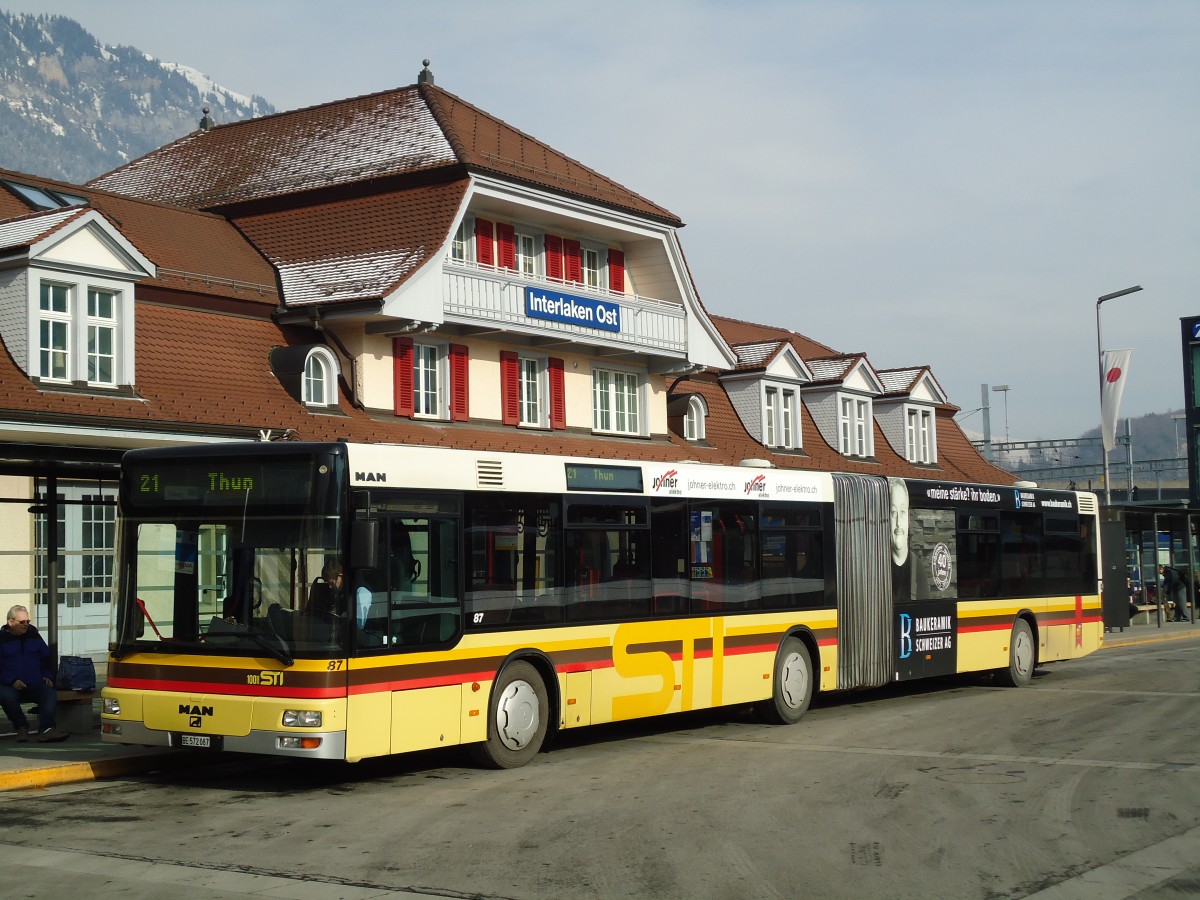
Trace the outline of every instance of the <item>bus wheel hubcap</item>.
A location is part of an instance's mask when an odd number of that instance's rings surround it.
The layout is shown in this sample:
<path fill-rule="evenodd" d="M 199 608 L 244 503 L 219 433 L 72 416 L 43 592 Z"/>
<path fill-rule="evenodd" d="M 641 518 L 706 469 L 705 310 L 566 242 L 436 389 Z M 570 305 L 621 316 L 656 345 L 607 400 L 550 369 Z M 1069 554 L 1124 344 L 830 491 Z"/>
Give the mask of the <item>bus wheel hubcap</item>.
<path fill-rule="evenodd" d="M 1017 671 L 1023 675 L 1030 670 L 1032 661 L 1032 646 L 1027 634 L 1023 631 L 1017 635 L 1014 651 L 1015 664 Z"/>
<path fill-rule="evenodd" d="M 540 719 L 540 713 L 538 697 L 532 686 L 524 681 L 515 681 L 506 687 L 498 703 L 496 719 L 497 729 L 501 741 L 510 749 L 519 750 L 526 746 L 536 734 Z"/>
<path fill-rule="evenodd" d="M 803 703 L 807 686 L 807 678 L 800 654 L 792 653 L 784 660 L 780 686 L 782 695 L 788 706 L 794 709 L 800 707 Z"/>

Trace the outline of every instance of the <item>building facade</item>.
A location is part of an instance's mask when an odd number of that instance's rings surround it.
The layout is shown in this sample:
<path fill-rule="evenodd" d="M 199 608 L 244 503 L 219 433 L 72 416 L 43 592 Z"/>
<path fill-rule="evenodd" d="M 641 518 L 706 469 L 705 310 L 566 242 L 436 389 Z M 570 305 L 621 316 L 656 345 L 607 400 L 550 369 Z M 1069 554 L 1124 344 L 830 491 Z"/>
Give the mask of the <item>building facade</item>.
<path fill-rule="evenodd" d="M 879 372 L 864 354 L 845 354 L 787 329 L 721 317 L 706 309 L 687 269 L 678 216 L 437 86 L 426 68 L 413 86 L 199 131 L 80 187 L 0 170 L 0 384 L 0 492 L 6 505 L 4 600 L 29 604 L 65 653 L 102 654 L 112 576 L 115 472 L 124 449 L 155 444 L 290 439 L 410 443 L 522 452 L 732 464 L 752 458 L 775 466 L 1010 484 L 1013 477 L 983 461 L 952 419 L 956 411 L 926 365 Z"/>

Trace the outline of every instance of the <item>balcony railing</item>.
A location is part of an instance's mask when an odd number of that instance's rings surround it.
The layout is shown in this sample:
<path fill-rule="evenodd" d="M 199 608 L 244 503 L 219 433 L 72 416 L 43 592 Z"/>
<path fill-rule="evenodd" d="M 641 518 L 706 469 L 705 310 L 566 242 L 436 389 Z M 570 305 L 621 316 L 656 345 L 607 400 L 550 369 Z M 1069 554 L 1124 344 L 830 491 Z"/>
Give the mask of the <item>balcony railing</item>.
<path fill-rule="evenodd" d="M 503 325 L 530 332 L 559 333 L 590 343 L 685 356 L 687 349 L 687 328 L 686 315 L 683 304 L 630 294 L 620 294 L 575 283 L 522 275 L 510 270 L 448 260 L 443 265 L 443 311 L 447 319 L 467 324 Z M 612 332 L 580 325 L 530 317 L 525 312 L 525 287 L 535 287 L 579 297 L 618 303 L 622 309 L 620 331 Z"/>

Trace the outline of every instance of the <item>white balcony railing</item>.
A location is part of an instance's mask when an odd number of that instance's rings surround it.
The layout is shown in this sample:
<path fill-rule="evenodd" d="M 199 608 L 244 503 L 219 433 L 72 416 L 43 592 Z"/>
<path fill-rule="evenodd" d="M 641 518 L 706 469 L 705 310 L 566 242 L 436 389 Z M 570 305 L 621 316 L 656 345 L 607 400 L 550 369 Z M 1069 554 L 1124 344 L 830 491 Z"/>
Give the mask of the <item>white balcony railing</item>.
<path fill-rule="evenodd" d="M 687 325 L 684 307 L 680 303 L 592 288 L 579 284 L 521 275 L 513 271 L 448 260 L 443 265 L 443 311 L 447 319 L 469 324 L 503 325 L 529 331 L 567 334 L 579 339 L 585 335 L 589 342 L 678 355 L 687 355 Z M 575 296 L 619 303 L 622 309 L 620 331 L 614 332 L 579 325 L 529 317 L 525 311 L 525 288 L 531 286 Z"/>

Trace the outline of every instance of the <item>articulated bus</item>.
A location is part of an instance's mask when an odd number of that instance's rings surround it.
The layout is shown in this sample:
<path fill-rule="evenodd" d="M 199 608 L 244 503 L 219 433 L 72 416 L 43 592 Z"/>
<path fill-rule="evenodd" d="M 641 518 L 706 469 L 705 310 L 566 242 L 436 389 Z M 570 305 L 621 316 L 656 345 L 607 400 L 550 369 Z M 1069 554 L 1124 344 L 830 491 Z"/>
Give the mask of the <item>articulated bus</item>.
<path fill-rule="evenodd" d="M 1102 644 L 1097 500 L 1089 493 L 776 469 L 571 458 L 410 446 L 282 442 L 130 451 L 124 458 L 120 487 L 121 527 L 109 667 L 102 708 L 102 737 L 111 742 L 348 760 L 461 744 L 483 765 L 512 768 L 528 762 L 557 730 L 712 707 L 751 706 L 765 721 L 784 724 L 800 720 L 816 691 L 851 690 L 952 673 L 989 672 L 1008 686 L 1028 684 L 1037 665 L 1087 655 Z"/>

